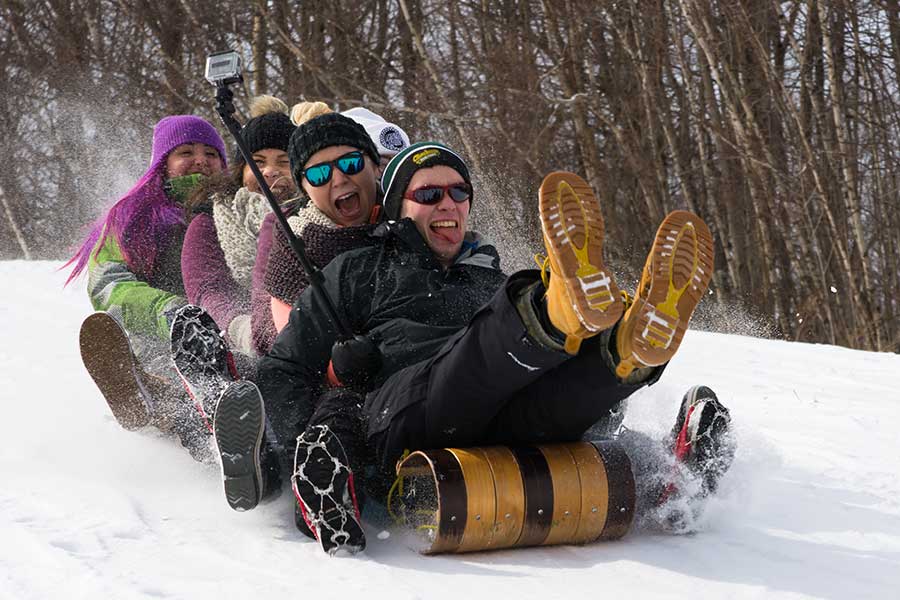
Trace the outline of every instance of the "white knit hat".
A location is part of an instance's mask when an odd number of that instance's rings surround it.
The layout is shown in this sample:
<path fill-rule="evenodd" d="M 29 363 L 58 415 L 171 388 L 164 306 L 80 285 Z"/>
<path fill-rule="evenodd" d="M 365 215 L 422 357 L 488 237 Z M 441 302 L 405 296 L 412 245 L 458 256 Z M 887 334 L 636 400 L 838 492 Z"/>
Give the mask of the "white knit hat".
<path fill-rule="evenodd" d="M 409 137 L 400 127 L 387 121 L 383 118 L 367 109 L 358 106 L 340 113 L 350 118 L 363 126 L 375 144 L 381 156 L 387 158 L 392 157 L 410 145 Z"/>

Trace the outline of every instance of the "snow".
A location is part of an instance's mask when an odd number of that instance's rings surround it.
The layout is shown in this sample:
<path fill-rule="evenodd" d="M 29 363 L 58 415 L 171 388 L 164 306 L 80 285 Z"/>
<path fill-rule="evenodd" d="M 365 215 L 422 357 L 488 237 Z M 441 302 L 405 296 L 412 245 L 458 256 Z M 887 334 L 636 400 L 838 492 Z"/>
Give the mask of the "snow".
<path fill-rule="evenodd" d="M 77 328 L 90 309 L 81 283 L 62 290 L 63 274 L 50 262 L 0 262 L 2 343 L 0 347 L 0 440 L 0 600 L 107 598 L 338 598 L 397 599 L 520 598 L 900 598 L 900 445 L 896 429 L 900 412 L 900 355 L 692 331 L 660 382 L 633 398 L 625 425 L 658 433 L 669 429 L 682 393 L 693 383 L 709 384 L 731 410 L 740 446 L 736 462 L 695 534 L 682 536 L 633 531 L 621 541 L 588 546 L 521 549 L 469 555 L 426 557 L 416 553 L 400 532 L 368 528 L 369 549 L 360 558 L 328 557 L 294 529 L 288 493 L 250 513 L 236 513 L 227 508 L 216 469 L 198 464 L 173 442 L 149 433 L 132 434 L 119 428 L 81 364 L 77 347 Z"/>

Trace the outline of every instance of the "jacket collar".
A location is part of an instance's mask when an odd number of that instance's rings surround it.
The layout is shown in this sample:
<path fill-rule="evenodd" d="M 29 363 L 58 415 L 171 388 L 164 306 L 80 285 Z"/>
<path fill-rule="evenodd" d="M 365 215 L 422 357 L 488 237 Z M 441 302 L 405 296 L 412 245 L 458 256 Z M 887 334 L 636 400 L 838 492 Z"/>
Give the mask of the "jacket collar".
<path fill-rule="evenodd" d="M 371 235 L 384 239 L 397 238 L 403 245 L 416 254 L 431 261 L 438 262 L 413 221 L 407 217 L 396 221 L 385 221 L 375 228 Z M 451 267 L 459 265 L 467 265 L 496 270 L 500 270 L 500 260 L 495 248 L 491 244 L 486 244 L 482 235 L 470 230 L 465 236 L 461 250 Z"/>

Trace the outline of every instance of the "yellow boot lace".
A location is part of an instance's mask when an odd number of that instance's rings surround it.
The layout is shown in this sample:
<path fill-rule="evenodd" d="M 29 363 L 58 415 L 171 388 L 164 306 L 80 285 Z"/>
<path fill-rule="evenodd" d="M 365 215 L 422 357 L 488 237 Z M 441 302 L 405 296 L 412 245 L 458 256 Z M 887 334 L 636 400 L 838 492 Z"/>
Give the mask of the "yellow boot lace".
<path fill-rule="evenodd" d="M 550 270 L 550 261 L 549 257 L 539 253 L 534 254 L 534 259 L 540 271 L 542 283 L 543 283 L 545 290 L 549 288 Z"/>

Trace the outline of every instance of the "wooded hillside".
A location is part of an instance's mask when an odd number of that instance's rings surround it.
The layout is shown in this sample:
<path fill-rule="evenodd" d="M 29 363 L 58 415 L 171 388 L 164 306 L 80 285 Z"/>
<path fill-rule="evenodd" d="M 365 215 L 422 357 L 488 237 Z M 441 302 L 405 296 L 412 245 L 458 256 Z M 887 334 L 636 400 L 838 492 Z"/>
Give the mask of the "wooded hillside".
<path fill-rule="evenodd" d="M 461 149 L 477 174 L 476 225 L 488 229 L 516 266 L 527 266 L 527 252 L 540 249 L 535 190 L 546 171 L 575 170 L 591 182 L 603 200 L 609 258 L 629 288 L 636 279 L 657 223 L 669 209 L 687 208 L 706 218 L 719 243 L 712 299 L 723 312 L 748 310 L 770 321 L 778 337 L 839 344 L 864 349 L 900 351 L 900 99 L 900 2 L 892 0 L 850 2 L 705 0 L 596 2 L 592 0 L 383 0 L 335 2 L 277 0 L 197 2 L 182 0 L 0 0 L 0 154 L 7 159 L 0 173 L 0 258 L 63 257 L 91 219 L 130 184 L 148 162 L 152 124 L 166 114 L 192 112 L 214 120 L 212 87 L 202 78 L 206 55 L 225 48 L 239 49 L 245 62 L 244 102 L 257 93 L 272 93 L 289 102 L 321 99 L 339 109 L 362 105 L 398 122 L 416 140 L 439 138 Z"/>

